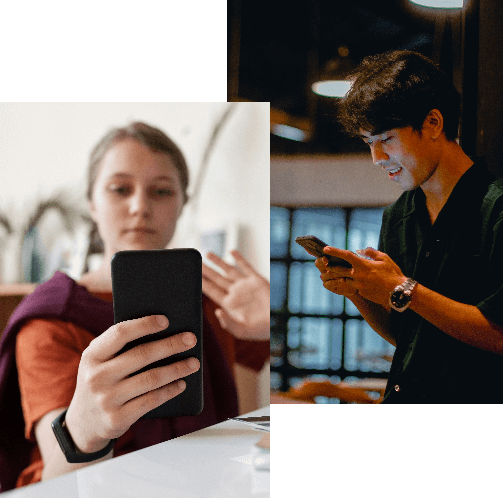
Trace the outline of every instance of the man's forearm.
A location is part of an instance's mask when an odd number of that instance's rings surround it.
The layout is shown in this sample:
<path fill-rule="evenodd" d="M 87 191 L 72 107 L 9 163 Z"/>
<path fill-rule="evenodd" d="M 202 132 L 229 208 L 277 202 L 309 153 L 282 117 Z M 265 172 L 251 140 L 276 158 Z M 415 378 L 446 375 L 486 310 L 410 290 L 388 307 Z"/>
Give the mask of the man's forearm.
<path fill-rule="evenodd" d="M 417 283 L 413 291 L 410 308 L 442 331 L 459 340 L 473 346 L 503 355 L 503 328 L 486 318 L 476 306 L 459 303 L 435 292 Z"/>
<path fill-rule="evenodd" d="M 350 251 L 329 247 L 325 247 L 325 252 L 330 255 L 340 257 L 352 264 L 352 269 L 338 269 L 337 274 L 332 277 L 329 271 L 322 272 L 322 278 L 325 288 L 341 295 L 343 292 L 336 292 L 340 285 L 340 280 L 350 280 L 353 288 L 358 290 L 357 294 L 352 293 L 351 299 L 372 328 L 393 345 L 394 341 L 389 332 L 389 313 L 385 312 L 388 305 L 390 293 L 399 284 L 403 284 L 406 279 L 399 267 L 387 254 L 368 248 L 358 253 L 370 259 L 361 258 Z M 442 331 L 459 340 L 473 346 L 503 355 L 503 328 L 485 317 L 476 306 L 460 303 L 439 294 L 417 283 L 413 290 L 410 308 L 415 312 Z M 323 268 L 317 259 L 317 265 L 321 271 Z M 370 302 L 379 304 L 372 305 Z"/>
<path fill-rule="evenodd" d="M 390 310 L 380 305 L 368 300 L 357 294 L 350 298 L 368 324 L 383 338 L 394 346 L 396 346 L 395 338 L 390 334 L 389 327 L 389 322 Z"/>

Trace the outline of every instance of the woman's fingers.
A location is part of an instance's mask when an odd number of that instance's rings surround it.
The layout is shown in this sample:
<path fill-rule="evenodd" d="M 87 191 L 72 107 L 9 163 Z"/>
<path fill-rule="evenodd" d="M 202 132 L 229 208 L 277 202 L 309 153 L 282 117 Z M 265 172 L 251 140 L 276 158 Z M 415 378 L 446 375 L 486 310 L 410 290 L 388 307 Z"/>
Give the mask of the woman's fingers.
<path fill-rule="evenodd" d="M 208 253 L 207 258 L 222 269 L 225 273 L 227 277 L 233 280 L 242 276 L 242 272 L 235 266 L 229 264 L 224 261 L 213 253 Z"/>
<path fill-rule="evenodd" d="M 199 370 L 200 366 L 200 362 L 195 358 L 189 358 L 184 360 L 178 361 L 170 365 L 153 368 L 141 373 L 125 379 L 119 386 L 118 399 L 121 403 L 125 405 L 130 401 L 141 396 L 146 395 L 151 392 L 170 385 Z M 179 392 L 172 394 L 174 395 L 179 394 Z"/>
<path fill-rule="evenodd" d="M 203 293 L 209 297 L 218 304 L 222 303 L 222 302 L 227 295 L 227 291 L 223 289 L 210 280 L 203 277 L 202 284 L 202 289 Z"/>
<path fill-rule="evenodd" d="M 136 420 L 140 418 L 145 414 L 182 393 L 186 389 L 186 384 L 184 380 L 178 380 L 154 390 L 148 392 L 129 401 L 122 407 L 123 411 L 124 417 Z"/>
<path fill-rule="evenodd" d="M 224 289 L 229 287 L 233 282 L 233 281 L 225 277 L 216 271 L 210 268 L 203 263 L 202 270 L 203 279 L 206 279 L 210 281 Z"/>
<path fill-rule="evenodd" d="M 176 335 L 138 345 L 127 351 L 121 354 L 109 361 L 107 367 L 115 372 L 115 380 L 120 380 L 157 361 L 188 350 L 195 346 L 197 340 L 195 335 L 190 332 L 185 332 Z"/>
<path fill-rule="evenodd" d="M 159 332 L 167 328 L 169 324 L 168 320 L 165 316 L 159 315 L 153 315 L 115 324 L 91 342 L 89 346 L 84 352 L 86 357 L 99 363 L 106 361 L 116 356 L 119 351 L 128 343 L 136 339 Z"/>
<path fill-rule="evenodd" d="M 240 252 L 236 250 L 232 250 L 231 253 L 234 259 L 245 274 L 254 274 L 259 275 L 257 271 L 254 269 L 248 261 Z"/>

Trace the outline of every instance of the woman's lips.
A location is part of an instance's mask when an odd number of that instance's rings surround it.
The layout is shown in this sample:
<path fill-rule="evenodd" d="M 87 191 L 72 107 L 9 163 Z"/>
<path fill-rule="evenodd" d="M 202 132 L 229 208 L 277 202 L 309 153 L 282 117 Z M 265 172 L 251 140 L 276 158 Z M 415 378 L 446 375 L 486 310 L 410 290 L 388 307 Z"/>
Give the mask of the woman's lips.
<path fill-rule="evenodd" d="M 156 233 L 156 231 L 152 229 L 139 227 L 135 227 L 137 228 L 133 228 L 127 229 L 124 231 L 127 233 L 147 233 L 152 234 Z"/>

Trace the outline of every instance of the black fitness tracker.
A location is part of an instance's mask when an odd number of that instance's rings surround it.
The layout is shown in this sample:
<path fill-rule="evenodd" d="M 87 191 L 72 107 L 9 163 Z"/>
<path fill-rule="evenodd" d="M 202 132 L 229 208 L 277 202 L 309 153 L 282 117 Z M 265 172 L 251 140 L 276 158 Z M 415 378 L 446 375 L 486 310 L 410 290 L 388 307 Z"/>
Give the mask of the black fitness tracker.
<path fill-rule="evenodd" d="M 71 463 L 82 463 L 91 462 L 101 458 L 108 454 L 113 448 L 116 440 L 112 439 L 108 445 L 103 449 L 93 453 L 83 453 L 78 450 L 66 426 L 65 419 L 67 410 L 65 410 L 52 422 L 51 426 L 60 447 L 68 462 Z"/>

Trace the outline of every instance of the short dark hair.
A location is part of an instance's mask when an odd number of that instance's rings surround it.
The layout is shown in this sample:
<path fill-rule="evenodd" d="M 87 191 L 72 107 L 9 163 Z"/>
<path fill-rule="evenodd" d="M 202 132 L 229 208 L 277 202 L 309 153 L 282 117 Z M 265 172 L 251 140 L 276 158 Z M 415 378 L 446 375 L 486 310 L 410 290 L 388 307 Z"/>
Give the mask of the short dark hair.
<path fill-rule="evenodd" d="M 361 129 L 376 135 L 394 128 L 410 126 L 419 133 L 428 114 L 432 109 L 438 109 L 443 116 L 445 137 L 453 142 L 458 134 L 460 110 L 460 96 L 450 80 L 433 61 L 422 54 L 410 51 L 394 51 L 383 54 L 366 57 L 355 72 L 349 77 L 353 82 L 352 87 L 341 101 L 339 108 L 339 120 L 350 135 L 358 136 Z"/>

